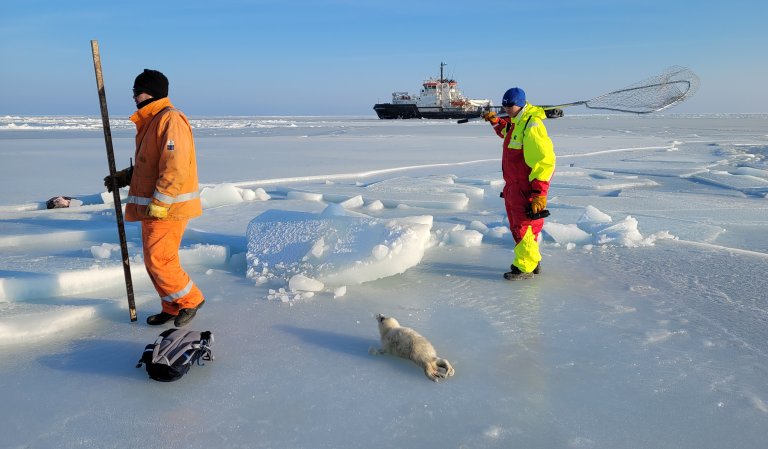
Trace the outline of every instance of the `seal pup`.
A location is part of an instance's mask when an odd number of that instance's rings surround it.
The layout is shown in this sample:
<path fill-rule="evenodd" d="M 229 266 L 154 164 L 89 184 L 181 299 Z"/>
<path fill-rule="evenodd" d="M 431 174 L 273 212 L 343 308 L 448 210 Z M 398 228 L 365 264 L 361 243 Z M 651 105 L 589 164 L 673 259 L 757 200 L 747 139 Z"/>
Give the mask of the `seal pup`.
<path fill-rule="evenodd" d="M 378 322 L 382 348 L 378 350 L 371 348 L 373 354 L 382 354 L 386 353 L 403 358 L 411 360 L 424 369 L 425 375 L 431 380 L 436 382 L 441 378 L 446 378 L 454 375 L 455 370 L 447 360 L 438 357 L 433 345 L 424 337 L 412 329 L 400 326 L 399 322 L 394 318 L 378 314 L 375 317 Z"/>

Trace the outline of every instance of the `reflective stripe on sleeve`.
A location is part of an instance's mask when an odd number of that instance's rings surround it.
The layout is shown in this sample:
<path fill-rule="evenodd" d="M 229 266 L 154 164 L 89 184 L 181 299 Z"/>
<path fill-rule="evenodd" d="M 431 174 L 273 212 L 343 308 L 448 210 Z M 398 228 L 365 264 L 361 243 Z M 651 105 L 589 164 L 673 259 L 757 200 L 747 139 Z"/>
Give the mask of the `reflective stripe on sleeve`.
<path fill-rule="evenodd" d="M 145 206 L 149 205 L 151 202 L 151 198 L 147 198 L 135 196 L 128 196 L 126 202 L 128 203 L 140 205 Z"/>
<path fill-rule="evenodd" d="M 156 192 L 152 197 L 166 204 L 174 204 L 192 200 L 199 198 L 199 192 L 192 192 L 178 195 L 177 197 L 173 197 Z M 130 203 L 145 206 L 151 204 L 152 198 L 141 197 L 132 195 L 127 197 L 127 203 Z"/>
<path fill-rule="evenodd" d="M 171 204 L 187 201 L 194 199 L 199 198 L 199 192 L 198 191 L 177 195 L 179 196 L 174 197 L 164 194 L 158 191 L 155 191 L 153 198 L 164 203 Z"/>

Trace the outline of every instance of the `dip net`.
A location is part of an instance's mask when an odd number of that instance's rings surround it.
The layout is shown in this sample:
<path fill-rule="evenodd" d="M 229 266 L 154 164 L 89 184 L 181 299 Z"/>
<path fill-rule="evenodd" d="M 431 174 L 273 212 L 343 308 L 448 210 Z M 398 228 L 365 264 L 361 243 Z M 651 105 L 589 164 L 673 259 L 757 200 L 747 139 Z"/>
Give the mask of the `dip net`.
<path fill-rule="evenodd" d="M 667 69 L 662 73 L 631 85 L 619 90 L 604 94 L 590 100 L 559 106 L 564 106 L 584 104 L 587 108 L 608 110 L 641 114 L 656 112 L 670 107 L 681 102 L 695 94 L 699 86 L 699 78 L 695 73 L 684 67 L 674 66 Z"/>

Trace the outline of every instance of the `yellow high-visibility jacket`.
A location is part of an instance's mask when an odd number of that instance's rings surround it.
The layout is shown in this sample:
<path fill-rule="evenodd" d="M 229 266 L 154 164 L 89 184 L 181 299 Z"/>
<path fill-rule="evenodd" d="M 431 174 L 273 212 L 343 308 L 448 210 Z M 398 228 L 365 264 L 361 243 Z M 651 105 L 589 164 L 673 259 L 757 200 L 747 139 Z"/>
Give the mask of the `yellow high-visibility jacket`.
<path fill-rule="evenodd" d="M 552 142 L 543 123 L 545 112 L 541 107 L 527 104 L 515 118 L 502 118 L 493 126 L 498 136 L 504 139 L 502 161 L 502 169 L 507 188 L 513 188 L 520 192 L 527 200 L 532 196 L 546 196 L 555 169 L 556 159 Z"/>

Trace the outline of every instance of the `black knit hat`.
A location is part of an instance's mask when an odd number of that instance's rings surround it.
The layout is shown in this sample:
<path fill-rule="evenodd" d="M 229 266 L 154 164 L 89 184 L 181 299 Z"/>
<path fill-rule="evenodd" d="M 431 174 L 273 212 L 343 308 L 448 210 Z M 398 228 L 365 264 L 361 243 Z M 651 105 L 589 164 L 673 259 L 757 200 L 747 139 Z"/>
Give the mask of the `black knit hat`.
<path fill-rule="evenodd" d="M 157 99 L 167 97 L 168 95 L 169 82 L 165 75 L 156 70 L 144 69 L 144 71 L 136 77 L 133 88 L 134 90 L 146 93 Z"/>

